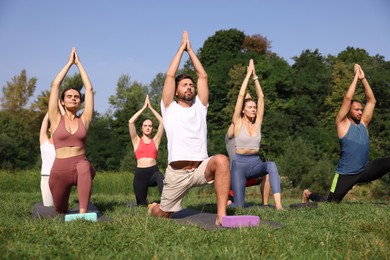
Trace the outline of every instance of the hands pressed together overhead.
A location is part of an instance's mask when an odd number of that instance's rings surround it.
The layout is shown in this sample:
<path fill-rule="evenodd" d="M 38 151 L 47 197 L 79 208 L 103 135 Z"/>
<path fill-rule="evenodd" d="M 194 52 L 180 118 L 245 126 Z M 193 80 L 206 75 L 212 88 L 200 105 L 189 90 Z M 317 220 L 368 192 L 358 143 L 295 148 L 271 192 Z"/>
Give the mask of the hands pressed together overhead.
<path fill-rule="evenodd" d="M 75 64 L 77 67 L 80 63 L 80 60 L 75 47 L 72 47 L 72 48 L 68 61 L 69 64 Z"/>
<path fill-rule="evenodd" d="M 183 50 L 187 52 L 192 51 L 192 49 L 188 35 L 188 32 L 187 31 L 183 31 L 181 45 L 180 47 L 184 49 Z"/>
<path fill-rule="evenodd" d="M 357 75 L 359 79 L 359 80 L 363 80 L 365 79 L 365 75 L 364 72 L 359 64 L 355 64 L 354 67 L 354 72 L 355 76 Z"/>

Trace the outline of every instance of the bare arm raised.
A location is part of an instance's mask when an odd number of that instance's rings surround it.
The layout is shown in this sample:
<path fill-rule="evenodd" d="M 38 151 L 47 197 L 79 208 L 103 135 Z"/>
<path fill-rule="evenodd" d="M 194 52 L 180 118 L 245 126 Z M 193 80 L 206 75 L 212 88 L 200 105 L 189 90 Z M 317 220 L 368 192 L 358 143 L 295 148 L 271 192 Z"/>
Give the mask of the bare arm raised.
<path fill-rule="evenodd" d="M 81 63 L 77 53 L 75 50 L 75 58 L 74 62 L 77 67 L 78 67 L 84 87 L 85 87 L 85 93 L 84 110 L 81 116 L 82 121 L 83 121 L 86 128 L 88 129 L 90 124 L 92 120 L 94 109 L 94 99 L 93 88 L 90 80 L 84 68 Z"/>
<path fill-rule="evenodd" d="M 369 84 L 361 67 L 359 69 L 359 81 L 360 79 L 363 85 L 366 99 L 366 103 L 365 107 L 363 111 L 361 122 L 367 127 L 371 121 L 374 111 L 376 103 L 376 100 L 373 92 Z"/>
<path fill-rule="evenodd" d="M 234 130 L 235 136 L 237 135 L 241 127 L 242 123 L 241 112 L 242 114 L 242 106 L 243 108 L 245 94 L 249 79 L 252 74 L 252 72 L 254 68 L 253 60 L 251 59 L 248 66 L 247 67 L 247 72 L 243 82 L 240 88 L 240 90 L 237 99 L 233 116 L 232 121 L 234 125 Z"/>
<path fill-rule="evenodd" d="M 261 128 L 264 112 L 264 96 L 260 83 L 256 74 L 254 64 L 253 66 L 252 75 L 254 82 L 258 100 L 257 103 L 257 109 L 256 124 Z M 254 61 L 252 60 L 251 60 L 252 62 Z"/>
<path fill-rule="evenodd" d="M 51 129 L 53 133 L 56 129 L 59 123 L 61 117 L 61 113 L 59 109 L 58 102 L 60 98 L 60 88 L 61 84 L 64 79 L 70 68 L 74 63 L 75 59 L 75 55 L 76 49 L 72 47 L 72 50 L 69 56 L 68 62 L 67 63 L 56 76 L 52 83 L 50 95 L 49 99 L 48 110 L 49 121 L 50 121 L 52 126 Z"/>
<path fill-rule="evenodd" d="M 203 105 L 206 106 L 208 103 L 209 95 L 208 82 L 208 78 L 207 74 L 198 58 L 192 49 L 189 39 L 188 35 L 187 33 L 186 42 L 186 50 L 193 64 L 196 74 L 198 78 L 197 85 L 197 93 Z"/>
<path fill-rule="evenodd" d="M 167 72 L 165 81 L 162 93 L 162 101 L 165 107 L 168 107 L 171 102 L 173 101 L 175 94 L 175 79 L 176 73 L 180 64 L 181 59 L 184 52 L 186 50 L 187 40 L 188 35 L 187 32 L 183 32 L 182 36 L 182 40 L 179 48 L 172 61 L 171 62 Z"/>

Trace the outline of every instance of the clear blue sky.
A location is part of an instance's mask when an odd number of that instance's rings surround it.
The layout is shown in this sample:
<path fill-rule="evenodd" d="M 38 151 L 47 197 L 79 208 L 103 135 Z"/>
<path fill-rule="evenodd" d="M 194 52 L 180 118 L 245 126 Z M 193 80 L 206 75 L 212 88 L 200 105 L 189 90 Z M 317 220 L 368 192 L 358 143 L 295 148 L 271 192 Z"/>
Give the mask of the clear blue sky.
<path fill-rule="evenodd" d="M 182 30 L 187 30 L 193 49 L 198 50 L 207 38 L 215 34 L 218 30 L 235 28 L 242 31 L 247 35 L 260 34 L 266 37 L 272 44 L 271 50 L 292 64 L 292 57 L 301 55 L 301 51 L 318 49 L 323 55 L 336 55 L 348 46 L 365 49 L 371 55 L 381 54 L 388 61 L 390 57 L 390 0 L 328 0 L 324 1 L 306 0 L 257 0 L 246 1 L 210 0 L 175 1 L 165 0 L 150 0 L 142 1 L 120 0 L 105 1 L 79 0 L 58 1 L 48 0 L 0 0 L 0 86 L 2 87 L 23 69 L 26 69 L 28 77 L 36 77 L 38 80 L 34 98 L 43 90 L 50 89 L 50 83 L 62 67 L 66 64 L 71 48 L 75 46 L 82 62 L 91 79 L 95 92 L 95 109 L 102 114 L 109 108 L 108 97 L 115 94 L 116 84 L 121 74 L 129 74 L 132 80 L 147 84 L 160 72 L 165 73 L 172 58 L 179 46 Z M 74 66 L 67 75 L 72 75 L 78 70 Z M 185 61 L 187 56 L 182 56 Z"/>

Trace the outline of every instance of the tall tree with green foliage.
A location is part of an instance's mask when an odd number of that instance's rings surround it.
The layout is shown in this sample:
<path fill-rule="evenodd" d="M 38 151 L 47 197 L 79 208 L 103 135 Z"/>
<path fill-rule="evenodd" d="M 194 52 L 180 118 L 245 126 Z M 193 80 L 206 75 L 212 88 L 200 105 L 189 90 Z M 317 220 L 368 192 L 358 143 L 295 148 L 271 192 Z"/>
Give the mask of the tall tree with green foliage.
<path fill-rule="evenodd" d="M 33 77 L 29 79 L 24 69 L 20 74 L 12 78 L 12 82 L 7 82 L 7 85 L 2 88 L 3 96 L 1 97 L 0 126 L 0 149 L 1 153 L 0 162 L 0 167 L 10 169 L 20 169 L 32 167 L 35 164 L 39 149 L 38 135 L 40 122 L 38 122 L 38 117 L 36 113 L 27 107 L 30 99 L 34 92 L 37 79 Z M 37 128 L 37 131 L 32 130 Z"/>
<path fill-rule="evenodd" d="M 2 109 L 10 111 L 19 111 L 23 109 L 28 105 L 28 101 L 35 91 L 37 79 L 33 77 L 29 79 L 27 76 L 26 70 L 23 69 L 19 75 L 13 77 L 11 82 L 6 81 L 6 85 L 2 89 L 3 95 L 0 99 Z"/>
<path fill-rule="evenodd" d="M 199 59 L 205 68 L 209 67 L 214 64 L 219 62 L 223 58 L 234 58 L 242 49 L 242 45 L 245 39 L 245 35 L 243 32 L 236 29 L 230 29 L 228 30 L 222 30 L 218 31 L 212 36 L 208 38 L 200 49 L 198 55 L 199 55 Z"/>
<path fill-rule="evenodd" d="M 116 94 L 109 97 L 109 102 L 113 111 L 113 116 L 111 124 L 113 130 L 116 134 L 119 140 L 120 146 L 116 148 L 121 151 L 121 169 L 128 170 L 132 170 L 135 164 L 135 160 L 130 140 L 128 126 L 128 121 L 132 115 L 142 107 L 146 95 L 148 91 L 148 87 L 136 81 L 132 82 L 130 75 L 121 75 L 117 83 Z"/>
<path fill-rule="evenodd" d="M 122 146 L 116 132 L 112 127 L 111 123 L 111 119 L 108 114 L 101 116 L 95 112 L 93 120 L 90 127 L 87 142 L 87 156 L 92 165 L 99 171 L 116 171 L 120 169 L 120 164 L 122 159 L 123 153 Z"/>

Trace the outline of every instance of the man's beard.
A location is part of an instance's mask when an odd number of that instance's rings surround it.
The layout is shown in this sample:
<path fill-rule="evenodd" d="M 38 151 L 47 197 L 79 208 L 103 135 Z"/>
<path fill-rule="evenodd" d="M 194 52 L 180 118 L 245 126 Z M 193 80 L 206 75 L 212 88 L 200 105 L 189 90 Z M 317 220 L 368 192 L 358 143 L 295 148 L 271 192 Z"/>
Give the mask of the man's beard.
<path fill-rule="evenodd" d="M 356 117 L 351 117 L 350 115 L 350 119 L 353 121 L 354 121 L 355 124 L 359 124 L 361 120 L 361 117 L 360 119 Z"/>
<path fill-rule="evenodd" d="M 359 124 L 361 120 L 362 119 L 352 118 L 353 121 L 357 124 Z"/>
<path fill-rule="evenodd" d="M 181 98 L 182 100 L 187 101 L 193 101 L 193 97 L 194 98 L 192 91 L 191 93 L 187 95 L 185 92 L 184 94 Z"/>

